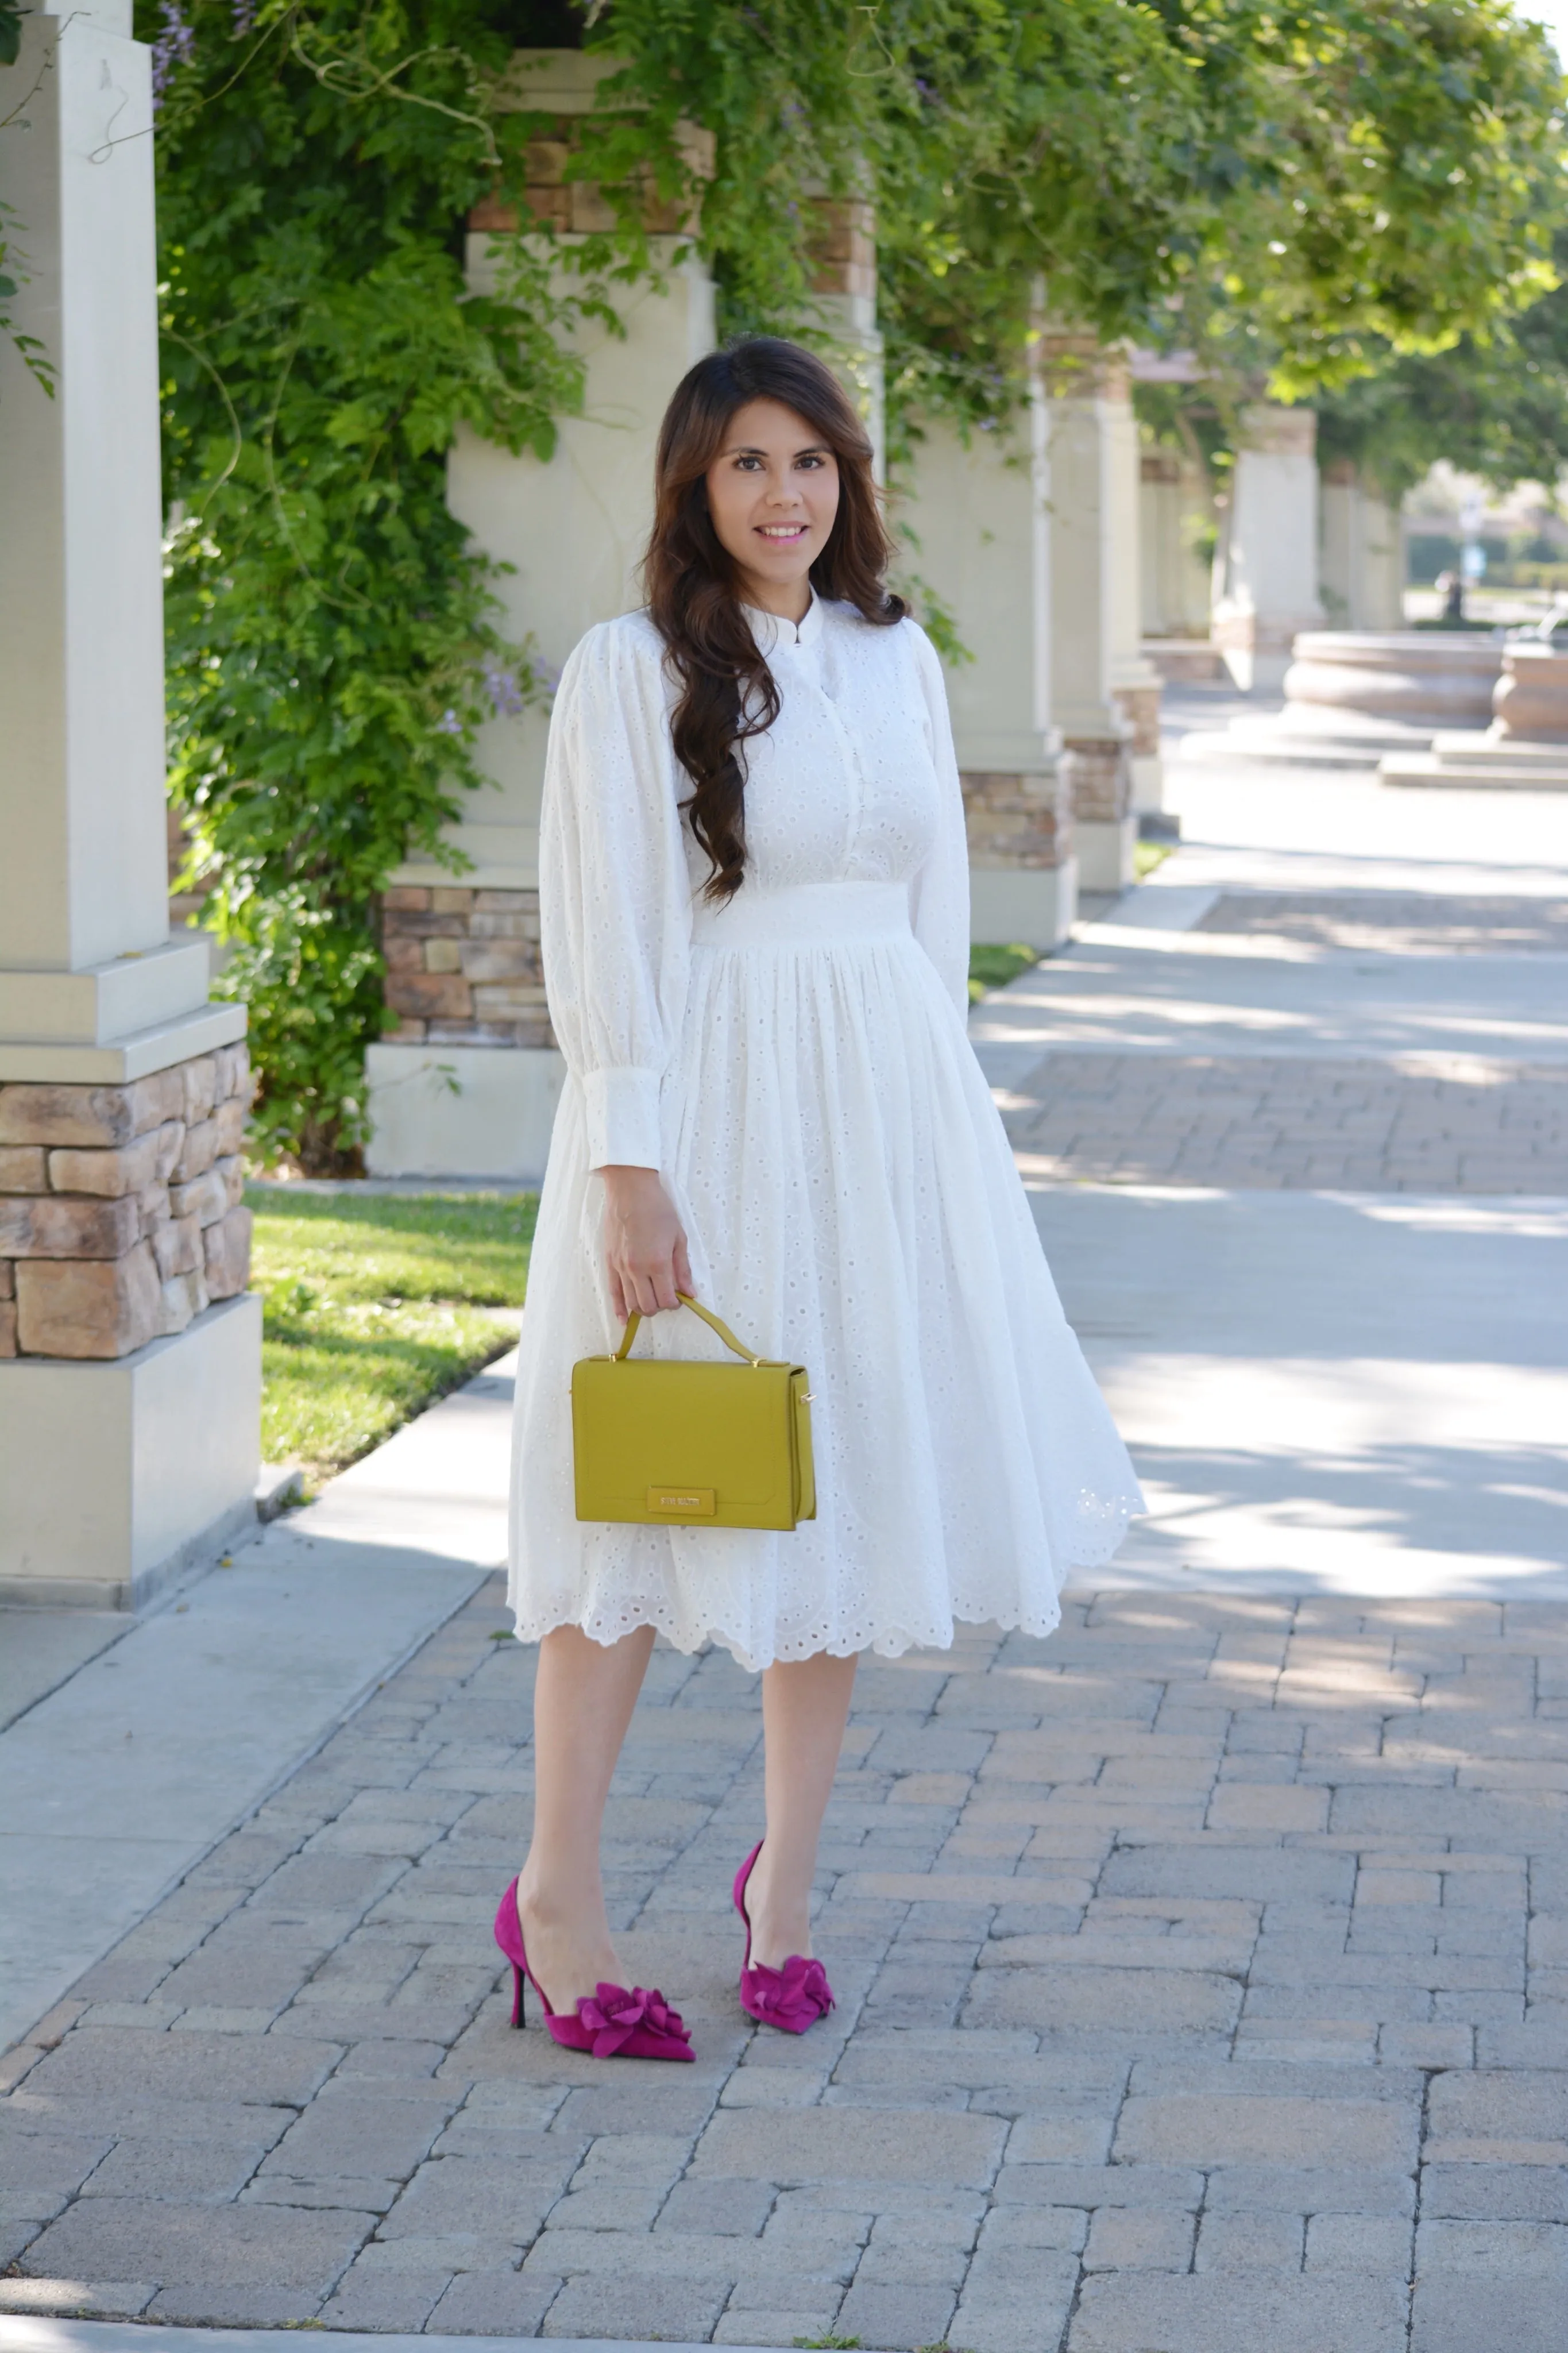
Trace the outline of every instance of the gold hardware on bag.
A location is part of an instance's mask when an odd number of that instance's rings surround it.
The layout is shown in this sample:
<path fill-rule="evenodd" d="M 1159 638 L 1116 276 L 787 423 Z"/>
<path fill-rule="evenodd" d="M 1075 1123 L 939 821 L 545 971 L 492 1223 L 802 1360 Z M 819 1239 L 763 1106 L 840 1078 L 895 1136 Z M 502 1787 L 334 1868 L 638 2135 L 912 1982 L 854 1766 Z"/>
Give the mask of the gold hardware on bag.
<path fill-rule="evenodd" d="M 649 1510 L 661 1516 L 714 1517 L 716 1495 L 711 1489 L 696 1490 L 650 1486 L 646 1493 Z"/>
<path fill-rule="evenodd" d="M 816 1514 L 807 1374 L 803 1366 L 763 1359 L 741 1343 L 721 1319 L 683 1293 L 680 1302 L 706 1321 L 743 1364 L 629 1356 L 641 1317 L 631 1314 L 616 1354 L 580 1359 L 574 1367 L 572 1384 L 576 1517 L 587 1521 L 789 1529 Z"/>

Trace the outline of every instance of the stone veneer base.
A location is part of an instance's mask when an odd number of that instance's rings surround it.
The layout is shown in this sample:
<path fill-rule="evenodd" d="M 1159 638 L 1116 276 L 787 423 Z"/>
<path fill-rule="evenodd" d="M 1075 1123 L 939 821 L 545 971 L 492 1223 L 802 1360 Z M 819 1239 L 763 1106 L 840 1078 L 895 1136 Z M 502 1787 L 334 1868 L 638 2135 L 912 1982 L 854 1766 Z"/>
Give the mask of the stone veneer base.
<path fill-rule="evenodd" d="M 243 1293 L 248 1277 L 251 1214 L 243 1207 L 243 1137 L 253 1087 L 246 1046 L 237 1041 L 124 1083 L 96 1084 L 41 1080 L 0 1085 L 0 1359 L 116 1361 L 184 1329 L 217 1301 Z"/>
<path fill-rule="evenodd" d="M 209 1307 L 176 1335 L 154 1341 L 116 1362 L 87 1362 L 23 1358 L 0 1362 L 0 1603 L 99 1609 L 134 1609 L 254 1524 L 259 1451 L 261 1301 L 247 1293 Z"/>

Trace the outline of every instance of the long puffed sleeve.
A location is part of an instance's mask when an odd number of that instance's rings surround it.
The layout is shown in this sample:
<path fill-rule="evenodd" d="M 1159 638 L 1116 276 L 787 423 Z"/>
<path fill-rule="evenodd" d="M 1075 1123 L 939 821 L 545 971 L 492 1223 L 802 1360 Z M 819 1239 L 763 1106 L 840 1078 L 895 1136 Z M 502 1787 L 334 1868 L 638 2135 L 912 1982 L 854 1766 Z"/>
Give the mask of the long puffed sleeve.
<path fill-rule="evenodd" d="M 676 765 L 669 739 L 662 644 L 649 624 L 635 616 L 592 628 L 569 658 L 558 690 L 550 731 L 541 828 L 540 909 L 544 977 L 552 1022 L 569 1069 L 584 1087 L 590 1165 L 663 1166 L 659 1092 L 678 1039 L 688 987 L 691 902 L 681 839 Z"/>
<path fill-rule="evenodd" d="M 968 847 L 963 797 L 942 673 L 936 652 L 923 631 L 908 619 L 900 627 L 910 634 L 928 717 L 929 735 L 937 773 L 940 802 L 936 833 L 929 855 L 911 884 L 911 917 L 914 934 L 931 959 L 962 1015 L 967 1018 L 971 921 Z"/>

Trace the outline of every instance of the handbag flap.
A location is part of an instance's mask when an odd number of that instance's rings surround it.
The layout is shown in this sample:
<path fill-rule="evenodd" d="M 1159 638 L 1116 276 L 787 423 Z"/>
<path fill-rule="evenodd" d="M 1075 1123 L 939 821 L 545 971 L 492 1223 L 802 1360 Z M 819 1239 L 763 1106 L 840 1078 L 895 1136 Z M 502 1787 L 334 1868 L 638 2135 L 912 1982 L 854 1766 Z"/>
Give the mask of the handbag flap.
<path fill-rule="evenodd" d="M 800 1396 L 806 1387 L 801 1368 L 780 1363 L 730 1364 L 703 1361 L 595 1357 L 580 1360 L 574 1367 L 572 1390 L 578 1517 L 639 1521 L 694 1518 L 718 1524 L 793 1527 L 800 1504 Z M 714 1499 L 700 1512 L 662 1511 L 649 1498 L 657 1493 L 675 1498 L 687 1492 Z"/>

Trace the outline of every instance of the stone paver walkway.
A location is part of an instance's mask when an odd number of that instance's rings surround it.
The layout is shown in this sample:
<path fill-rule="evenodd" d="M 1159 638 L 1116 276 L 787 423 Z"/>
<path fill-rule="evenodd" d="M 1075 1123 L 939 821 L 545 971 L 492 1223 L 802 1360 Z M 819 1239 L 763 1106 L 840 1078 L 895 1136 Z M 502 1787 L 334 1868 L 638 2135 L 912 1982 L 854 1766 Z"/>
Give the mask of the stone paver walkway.
<path fill-rule="evenodd" d="M 1316 946 L 1366 952 L 1438 955 L 1468 954 L 1568 953 L 1568 900 L 1541 896 L 1480 896 L 1368 890 L 1339 892 L 1223 892 L 1194 927 L 1200 932 L 1289 939 Z"/>
<path fill-rule="evenodd" d="M 727 1884 L 760 1820 L 757 1687 L 724 1654 L 657 1655 L 611 1808 L 609 1861 L 628 1968 L 674 1998 L 695 2029 L 697 2064 L 598 2063 L 510 2028 L 489 1918 L 527 1825 L 529 1652 L 510 1643 L 492 1584 L 102 1964 L 11 2059 L 5 2114 L 5 2308 L 196 2322 L 779 2344 L 831 2332 L 879 2348 L 1049 2353 L 1560 2353 L 1568 2271 L 1568 1616 L 1529 1603 L 1354 1604 L 1121 1594 L 1079 1599 L 1050 1642 L 969 1631 L 952 1653 L 868 1662 L 823 1855 L 821 1943 L 841 2000 L 827 2026 L 797 2042 L 752 2030 L 733 1999 L 740 1946 Z"/>
<path fill-rule="evenodd" d="M 1026 1176 L 1362 1192 L 1568 1195 L 1568 1063 L 1527 1067 L 1458 1058 L 1357 1060 L 1301 1054 L 1192 1055 L 1079 1051 L 1047 1055 L 1003 1097 L 1006 1123 Z"/>

